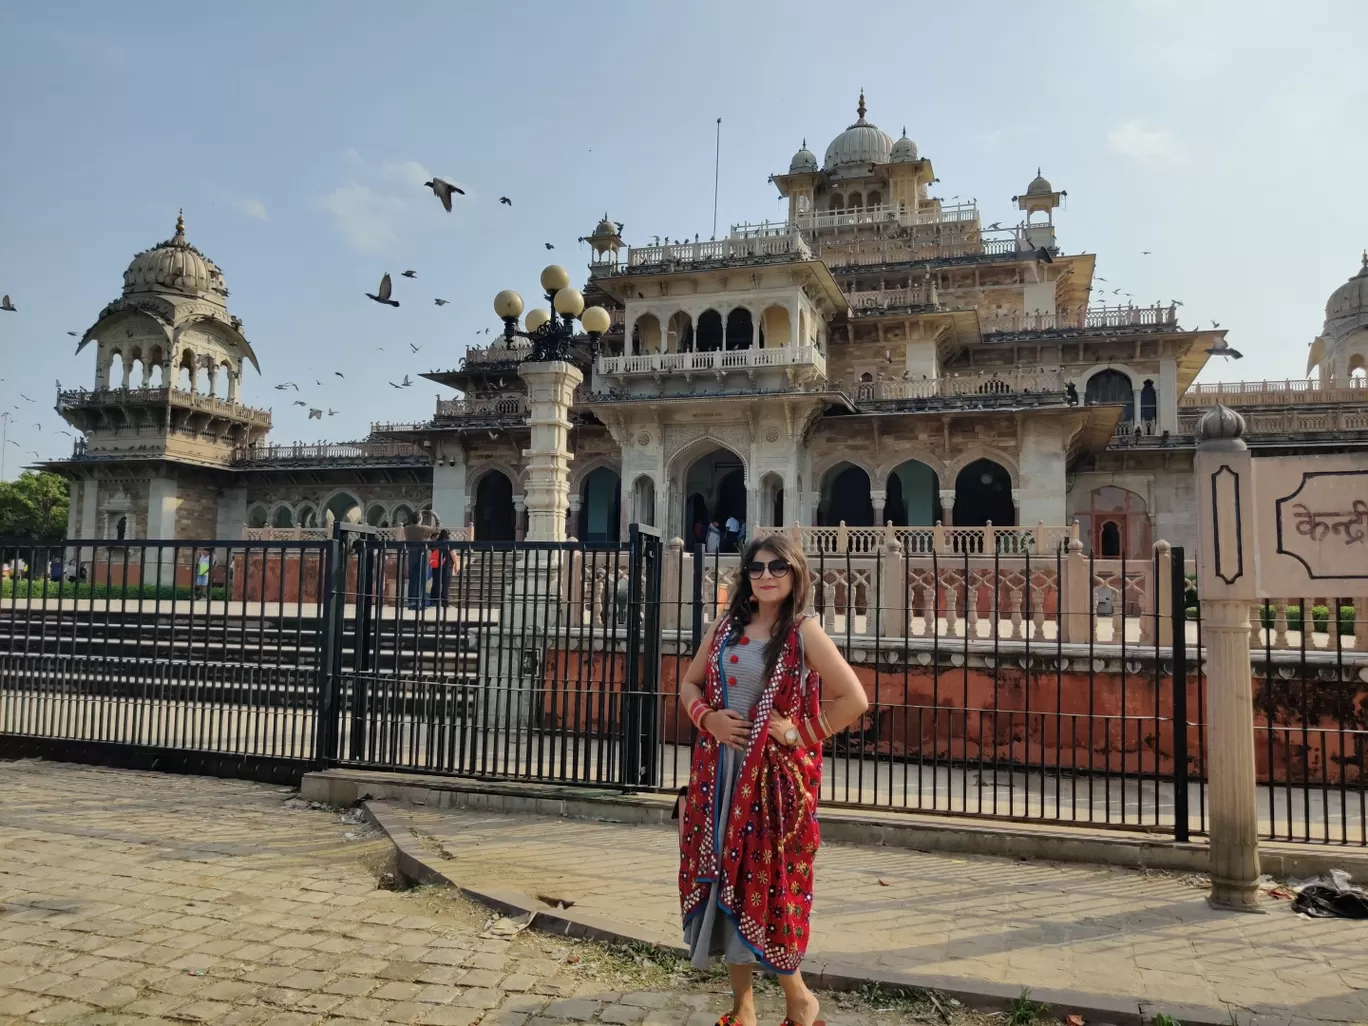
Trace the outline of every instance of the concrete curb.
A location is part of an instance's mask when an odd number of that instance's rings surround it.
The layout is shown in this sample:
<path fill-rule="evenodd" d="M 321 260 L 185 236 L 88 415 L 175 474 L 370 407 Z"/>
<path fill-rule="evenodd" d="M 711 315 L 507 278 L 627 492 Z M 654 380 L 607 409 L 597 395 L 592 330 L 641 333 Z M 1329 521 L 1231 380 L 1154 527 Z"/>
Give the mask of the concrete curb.
<path fill-rule="evenodd" d="M 451 887 L 463 895 L 506 916 L 532 915 L 530 929 L 553 935 L 593 941 L 644 944 L 681 957 L 688 957 L 685 945 L 633 927 L 550 906 L 522 892 L 495 888 L 475 887 L 457 881 L 441 868 L 441 860 L 426 851 L 382 799 L 363 799 L 358 802 L 368 821 L 383 832 L 395 848 L 400 875 L 417 883 Z M 857 991 L 872 984 L 887 990 L 931 990 L 977 1011 L 1006 1011 L 1022 990 L 1017 986 L 950 976 L 875 970 L 852 962 L 811 958 L 804 963 L 803 973 L 813 988 L 834 991 Z M 1229 1026 L 1230 1011 L 1206 1007 L 1157 1006 L 1135 998 L 1121 998 L 1067 990 L 1031 988 L 1031 999 L 1048 1004 L 1061 1018 L 1067 1014 L 1081 1015 L 1085 1022 L 1099 1026 L 1146 1026 L 1156 1012 L 1168 1012 L 1187 1026 Z"/>
<path fill-rule="evenodd" d="M 880 846 L 948 853 L 1106 865 L 1131 869 L 1203 874 L 1209 870 L 1206 843 L 1181 843 L 1141 834 L 1111 831 L 1010 822 L 975 823 L 914 813 L 877 813 L 827 807 L 820 814 L 824 842 Z M 530 783 L 499 782 L 376 771 L 337 769 L 305 774 L 300 785 L 302 798 L 345 807 L 367 798 L 398 801 L 421 806 L 671 827 L 673 795 L 643 794 L 626 795 L 619 791 Z M 1309 878 L 1342 868 L 1356 880 L 1368 880 L 1368 852 L 1335 845 L 1262 844 L 1259 849 L 1263 871 L 1279 879 Z"/>

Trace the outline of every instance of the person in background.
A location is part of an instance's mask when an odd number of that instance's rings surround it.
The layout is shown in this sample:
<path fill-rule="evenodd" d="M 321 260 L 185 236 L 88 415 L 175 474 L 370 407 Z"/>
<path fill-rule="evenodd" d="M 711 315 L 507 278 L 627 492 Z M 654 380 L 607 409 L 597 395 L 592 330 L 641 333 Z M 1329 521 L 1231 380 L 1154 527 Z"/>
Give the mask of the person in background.
<path fill-rule="evenodd" d="M 195 598 L 209 598 L 209 581 L 212 558 L 208 549 L 202 549 L 197 555 L 195 570 L 194 589 L 193 594 Z"/>
<path fill-rule="evenodd" d="M 432 589 L 433 602 L 444 609 L 449 607 L 451 582 L 454 570 L 453 553 L 446 545 L 452 539 L 450 530 L 443 528 L 437 533 L 437 541 L 445 544 L 432 549 L 429 564 L 433 578 Z"/>
<path fill-rule="evenodd" d="M 729 515 L 725 521 L 725 546 L 724 551 L 730 552 L 739 551 L 739 542 L 741 527 L 739 520 L 733 515 Z"/>
<path fill-rule="evenodd" d="M 706 533 L 705 550 L 708 553 L 719 553 L 721 546 L 722 533 L 718 521 L 714 520 L 708 525 Z"/>

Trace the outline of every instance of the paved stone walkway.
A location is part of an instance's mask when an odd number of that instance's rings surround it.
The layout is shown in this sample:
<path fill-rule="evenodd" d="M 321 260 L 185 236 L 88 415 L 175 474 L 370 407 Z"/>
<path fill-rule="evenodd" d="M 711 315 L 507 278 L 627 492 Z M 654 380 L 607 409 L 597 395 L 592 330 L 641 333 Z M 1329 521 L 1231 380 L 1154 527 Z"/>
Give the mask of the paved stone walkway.
<path fill-rule="evenodd" d="M 1224 1021 L 1229 1009 L 1240 1010 L 1240 1023 L 1368 1023 L 1368 923 L 1306 919 L 1290 911 L 1290 902 L 1268 899 L 1268 916 L 1221 913 L 1206 906 L 1204 881 L 1087 866 L 1020 862 L 828 844 L 818 856 L 814 936 L 808 959 L 950 978 L 972 991 L 974 980 L 1133 999 L 1148 1011 L 1195 1012 Z M 574 910 L 678 943 L 676 833 L 656 827 L 441 810 L 385 803 L 385 818 L 405 823 L 442 861 L 442 870 L 462 884 L 485 885 L 573 903 Z"/>
<path fill-rule="evenodd" d="M 284 1026 L 357 1026 L 391 1023 L 437 1026 L 548 1026 L 587 1022 L 645 1026 L 712 1026 L 725 1003 L 721 980 L 700 979 L 644 955 L 525 933 L 510 940 L 487 936 L 487 914 L 443 890 L 424 888 L 406 892 L 377 889 L 394 855 L 388 839 L 332 810 L 311 809 L 286 790 L 247 782 L 22 761 L 0 763 L 0 1024 Z M 907 1025 L 924 1020 L 928 1008 L 883 1010 L 830 994 L 826 1016 L 829 1026 Z M 761 994 L 762 1023 L 778 1022 L 783 1012 L 771 984 Z M 989 1019 L 955 1011 L 950 1026 L 985 1026 Z M 555 837 L 561 822 L 538 819 L 532 836 Z"/>

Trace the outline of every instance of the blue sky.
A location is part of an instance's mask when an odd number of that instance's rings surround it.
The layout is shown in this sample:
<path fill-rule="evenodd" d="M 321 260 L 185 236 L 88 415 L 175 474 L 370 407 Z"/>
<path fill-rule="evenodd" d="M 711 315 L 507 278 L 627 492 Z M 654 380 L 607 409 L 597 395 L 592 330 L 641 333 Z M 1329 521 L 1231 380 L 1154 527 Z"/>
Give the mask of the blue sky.
<path fill-rule="evenodd" d="M 817 154 L 851 121 L 863 85 L 872 121 L 896 137 L 904 126 L 936 167 L 942 197 L 977 198 L 987 221 L 1016 219 L 1010 200 L 1040 168 L 1070 196 L 1057 221 L 1064 250 L 1098 252 L 1098 273 L 1142 299 L 1181 299 L 1184 325 L 1221 323 L 1247 359 L 1209 370 L 1204 377 L 1300 377 L 1329 292 L 1356 271 L 1367 236 L 1368 5 L 1359 0 L 1313 0 L 1295 7 L 1252 0 L 1135 0 L 938 4 L 870 1 L 852 8 L 808 1 L 578 4 L 241 0 L 218 6 L 130 1 L 9 5 L 0 43 L 0 286 L 20 312 L 0 315 L 0 405 L 15 414 L 4 469 L 11 478 L 30 450 L 61 456 L 71 445 L 53 408 L 54 384 L 91 384 L 95 368 L 65 332 L 83 331 L 118 292 L 131 255 L 168 237 L 183 206 L 190 240 L 220 265 L 263 369 L 245 380 L 246 401 L 275 408 L 274 441 L 360 438 L 372 421 L 423 419 L 438 389 L 426 382 L 400 393 L 385 382 L 455 363 L 479 331 L 498 328 L 490 306 L 495 291 L 514 286 L 530 299 L 549 255 L 582 277 L 589 251 L 577 242 L 604 212 L 625 223 L 628 242 L 711 233 L 714 121 L 722 116 L 720 226 L 781 213 L 767 175 L 784 170 L 803 137 Z M 433 172 L 468 188 L 449 216 L 418 183 Z M 319 425 L 270 386 L 298 380 L 312 404 L 342 411 Z M 396 275 L 399 310 L 364 299 L 386 269 Z"/>

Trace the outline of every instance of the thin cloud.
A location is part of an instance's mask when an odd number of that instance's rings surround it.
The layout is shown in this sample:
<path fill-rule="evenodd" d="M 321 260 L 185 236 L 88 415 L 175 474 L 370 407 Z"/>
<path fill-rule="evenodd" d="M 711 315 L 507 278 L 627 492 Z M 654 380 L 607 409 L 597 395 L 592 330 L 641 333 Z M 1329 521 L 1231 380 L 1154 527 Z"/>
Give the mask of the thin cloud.
<path fill-rule="evenodd" d="M 1150 126 L 1140 119 L 1132 119 L 1113 128 L 1107 137 L 1110 150 L 1120 155 L 1145 164 L 1174 166 L 1185 162 L 1186 154 L 1180 142 L 1169 130 Z"/>
<path fill-rule="evenodd" d="M 363 184 L 355 183 L 335 189 L 320 201 L 321 208 L 329 214 L 335 227 L 352 247 L 364 252 L 373 252 L 385 249 L 397 240 L 398 221 L 404 206 L 403 202 L 395 197 L 383 195 Z"/>
<path fill-rule="evenodd" d="M 256 199 L 244 197 L 236 201 L 237 208 L 243 213 L 254 218 L 269 222 L 270 218 L 263 202 Z"/>
<path fill-rule="evenodd" d="M 349 148 L 342 153 L 349 181 L 316 200 L 315 205 L 327 213 L 338 231 L 350 246 L 365 253 L 385 250 L 397 242 L 402 225 L 416 210 L 426 191 L 418 187 L 433 176 L 421 163 L 411 160 L 393 160 L 372 164 L 354 149 Z"/>

